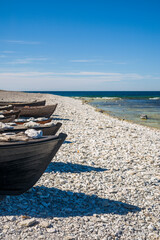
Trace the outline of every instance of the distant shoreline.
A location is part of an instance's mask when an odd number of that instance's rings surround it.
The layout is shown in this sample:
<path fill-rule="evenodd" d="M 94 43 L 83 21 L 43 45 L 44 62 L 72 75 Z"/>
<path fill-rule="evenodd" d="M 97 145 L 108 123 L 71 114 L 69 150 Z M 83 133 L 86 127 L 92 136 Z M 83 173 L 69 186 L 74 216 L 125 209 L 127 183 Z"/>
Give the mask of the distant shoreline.
<path fill-rule="evenodd" d="M 116 119 L 121 120 L 119 121 L 124 121 L 128 122 L 142 126 L 149 127 L 150 129 L 154 129 L 158 130 L 160 129 L 159 127 L 151 126 L 150 126 L 146 124 L 148 120 L 144 120 L 143 124 L 142 124 L 131 119 L 128 119 L 124 117 L 118 116 L 114 116 L 112 110 L 107 110 L 100 106 L 94 106 L 94 105 L 90 103 L 95 100 L 99 101 L 103 103 L 104 100 L 104 102 L 108 100 L 106 99 L 99 98 L 92 98 L 80 97 L 64 96 L 74 99 L 79 100 L 83 103 L 87 103 L 88 104 L 96 109 L 96 111 L 104 113 L 104 114 Z M 52 94 L 49 92 L 45 93 L 39 92 L 33 92 L 31 93 L 27 91 L 28 92 L 16 91 L 12 91 L 0 90 L 2 94 L 3 93 L 11 93 L 9 94 L 12 98 L 15 94 L 17 97 L 21 95 L 26 96 L 27 94 L 28 98 L 30 96 L 42 96 L 47 94 L 48 95 L 57 96 L 61 97 L 61 95 L 56 95 Z M 115 102 L 120 98 L 112 98 L 107 101 L 109 101 L 114 102 L 115 100 Z M 62 97 L 64 97 L 63 95 Z"/>

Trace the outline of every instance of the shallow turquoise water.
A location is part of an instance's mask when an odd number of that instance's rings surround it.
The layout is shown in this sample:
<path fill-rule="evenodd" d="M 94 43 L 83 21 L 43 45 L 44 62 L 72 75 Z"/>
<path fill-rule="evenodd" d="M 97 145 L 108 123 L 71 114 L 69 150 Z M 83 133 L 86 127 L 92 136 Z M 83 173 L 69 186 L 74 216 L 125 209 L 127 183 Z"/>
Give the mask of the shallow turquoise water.
<path fill-rule="evenodd" d="M 130 120 L 137 123 L 148 126 L 153 127 L 160 128 L 160 91 L 46 91 L 40 93 L 47 93 L 56 95 L 72 97 L 90 100 L 90 104 L 106 111 L 111 115 L 123 119 Z M 140 115 L 147 115 L 149 119 L 145 120 L 140 119 Z"/>
<path fill-rule="evenodd" d="M 122 119 L 129 120 L 130 120 L 139 124 L 145 125 L 151 127 L 155 127 L 160 129 L 160 99 L 132 99 L 128 99 L 110 100 L 94 99 L 90 104 L 106 111 L 111 115 Z M 140 119 L 141 114 L 142 115 L 147 115 L 149 119 L 145 120 Z"/>

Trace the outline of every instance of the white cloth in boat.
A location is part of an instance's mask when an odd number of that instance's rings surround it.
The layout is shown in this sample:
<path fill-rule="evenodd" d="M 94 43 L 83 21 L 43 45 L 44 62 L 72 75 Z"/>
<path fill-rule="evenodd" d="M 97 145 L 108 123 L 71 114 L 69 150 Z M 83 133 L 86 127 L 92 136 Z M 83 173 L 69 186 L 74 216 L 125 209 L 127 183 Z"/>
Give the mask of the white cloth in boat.
<path fill-rule="evenodd" d="M 55 121 L 52 121 L 48 123 L 43 124 L 46 126 L 50 127 L 55 125 L 54 122 Z"/>
<path fill-rule="evenodd" d="M 7 124 L 0 122 L 0 129 L 4 130 L 7 129 L 13 129 L 14 127 L 8 124 Z"/>
<path fill-rule="evenodd" d="M 16 119 L 13 121 L 18 122 L 26 122 L 26 119 Z"/>
<path fill-rule="evenodd" d="M 21 133 L 16 134 L 12 132 L 8 133 L 6 133 L 0 134 L 0 142 L 9 142 L 24 141 L 28 141 L 29 139 L 29 137 L 25 135 L 25 134 L 21 132 Z"/>
<path fill-rule="evenodd" d="M 40 138 L 44 135 L 43 134 L 42 130 L 37 131 L 34 129 L 29 129 L 25 131 L 25 134 L 29 137 L 35 139 Z"/>
<path fill-rule="evenodd" d="M 40 126 L 40 124 L 32 121 L 25 123 L 22 125 L 28 128 L 35 128 Z"/>
<path fill-rule="evenodd" d="M 23 141 L 27 141 L 31 139 L 37 139 L 42 137 L 43 133 L 41 130 L 37 131 L 33 129 L 29 129 L 25 131 L 25 134 L 24 132 L 20 132 L 16 134 L 15 132 L 11 132 L 5 133 L 0 134 L 0 142 L 10 142 Z"/>

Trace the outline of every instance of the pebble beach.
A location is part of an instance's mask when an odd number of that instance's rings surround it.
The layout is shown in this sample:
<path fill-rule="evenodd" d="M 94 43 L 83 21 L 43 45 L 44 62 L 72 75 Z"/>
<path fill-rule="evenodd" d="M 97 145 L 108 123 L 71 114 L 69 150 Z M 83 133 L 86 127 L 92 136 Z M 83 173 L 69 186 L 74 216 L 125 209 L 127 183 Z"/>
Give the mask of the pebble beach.
<path fill-rule="evenodd" d="M 68 137 L 42 176 L 33 188 L 24 194 L 17 196 L 6 196 L 0 203 L 0 239 L 56 239 L 69 240 L 74 239 L 125 240 L 160 240 L 160 130 L 147 127 L 117 119 L 99 112 L 94 108 L 78 99 L 47 94 L 0 91 L 0 101 L 31 101 L 36 99 L 41 100 L 46 99 L 48 105 L 58 103 L 57 108 L 53 116 L 55 122 L 61 122 L 62 126 L 59 131 L 66 133 Z"/>

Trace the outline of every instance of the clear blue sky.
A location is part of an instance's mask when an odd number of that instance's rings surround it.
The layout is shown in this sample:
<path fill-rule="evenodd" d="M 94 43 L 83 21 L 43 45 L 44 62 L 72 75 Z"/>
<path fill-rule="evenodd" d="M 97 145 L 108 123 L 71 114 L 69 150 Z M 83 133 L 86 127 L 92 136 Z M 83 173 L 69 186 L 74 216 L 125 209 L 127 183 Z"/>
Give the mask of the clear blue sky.
<path fill-rule="evenodd" d="M 30 0 L 0 0 L 0 89 L 25 90 L 109 90 L 160 90 L 160 0 L 103 0 Z"/>

